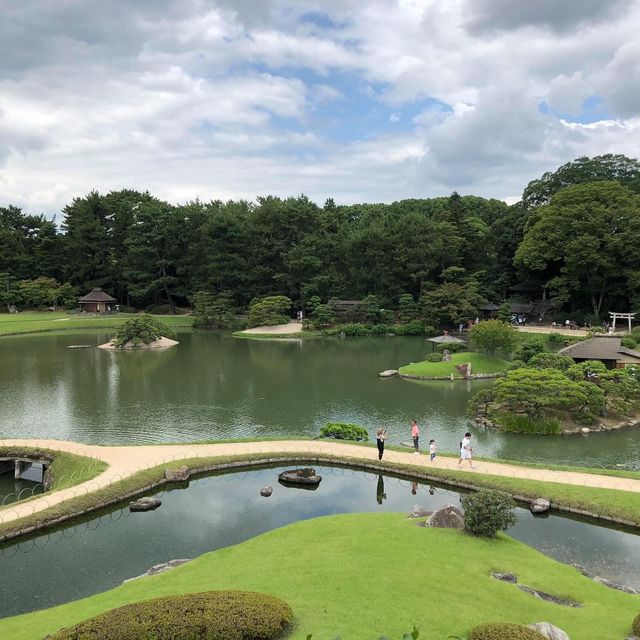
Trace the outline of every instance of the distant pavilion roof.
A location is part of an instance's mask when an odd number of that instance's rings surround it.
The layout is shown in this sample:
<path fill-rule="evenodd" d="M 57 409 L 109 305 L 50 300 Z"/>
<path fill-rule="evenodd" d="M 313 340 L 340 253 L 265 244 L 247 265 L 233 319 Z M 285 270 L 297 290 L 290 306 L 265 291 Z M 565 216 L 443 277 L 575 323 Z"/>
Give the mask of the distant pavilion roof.
<path fill-rule="evenodd" d="M 479 306 L 479 309 L 483 311 L 498 311 L 501 307 L 501 305 L 494 303 L 488 303 Z"/>
<path fill-rule="evenodd" d="M 640 352 L 621 346 L 621 338 L 616 336 L 598 336 L 588 340 L 582 341 L 564 348 L 558 351 L 558 355 L 563 355 L 579 359 L 608 360 L 632 362 L 637 359 L 639 365 L 640 363 Z"/>
<path fill-rule="evenodd" d="M 86 295 L 80 298 L 79 301 L 81 303 L 112 303 L 117 302 L 117 300 L 105 292 L 101 288 L 97 287 L 90 292 Z"/>

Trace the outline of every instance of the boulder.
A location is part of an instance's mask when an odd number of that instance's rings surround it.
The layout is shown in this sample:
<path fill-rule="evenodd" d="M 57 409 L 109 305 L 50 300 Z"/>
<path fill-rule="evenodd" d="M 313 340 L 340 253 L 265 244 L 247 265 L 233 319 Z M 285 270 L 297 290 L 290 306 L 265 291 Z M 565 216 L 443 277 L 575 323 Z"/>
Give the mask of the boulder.
<path fill-rule="evenodd" d="M 535 498 L 530 504 L 530 508 L 531 512 L 535 514 L 548 512 L 550 507 L 550 501 L 545 498 Z"/>
<path fill-rule="evenodd" d="M 190 472 L 188 467 L 184 466 L 177 469 L 165 469 L 164 477 L 167 481 L 176 482 L 183 482 L 189 480 Z"/>
<path fill-rule="evenodd" d="M 300 469 L 288 470 L 283 472 L 278 475 L 278 482 L 286 486 L 298 486 L 302 488 L 313 489 L 317 488 L 322 479 L 322 477 L 316 474 L 315 470 L 311 468 L 302 468 Z"/>
<path fill-rule="evenodd" d="M 379 373 L 379 377 L 384 378 L 389 378 L 398 375 L 398 370 L 386 370 L 384 371 Z"/>
<path fill-rule="evenodd" d="M 591 431 L 591 429 L 586 427 L 582 427 L 584 428 L 581 428 L 581 433 L 587 435 L 585 434 L 589 434 Z"/>
<path fill-rule="evenodd" d="M 264 497 L 269 497 L 271 496 L 273 492 L 273 488 L 270 486 L 264 486 L 260 491 L 260 495 Z"/>
<path fill-rule="evenodd" d="M 547 622 L 539 622 L 534 624 L 528 625 L 528 627 L 536 631 L 549 640 L 570 640 L 569 635 L 561 629 Z"/>
<path fill-rule="evenodd" d="M 140 512 L 151 511 L 157 509 L 161 504 L 161 500 L 155 497 L 144 497 L 130 503 L 129 508 L 131 512 Z"/>
<path fill-rule="evenodd" d="M 503 573 L 493 572 L 489 575 L 495 579 L 513 584 L 517 584 L 517 575 L 510 573 Z"/>
<path fill-rule="evenodd" d="M 421 518 L 429 516 L 432 514 L 432 511 L 427 510 L 426 508 L 420 505 L 413 505 L 412 509 L 409 513 L 407 517 L 412 518 Z"/>
<path fill-rule="evenodd" d="M 460 529 L 464 528 L 464 518 L 462 512 L 453 505 L 445 505 L 434 512 L 429 519 L 427 526 L 439 528 L 456 528 Z"/>

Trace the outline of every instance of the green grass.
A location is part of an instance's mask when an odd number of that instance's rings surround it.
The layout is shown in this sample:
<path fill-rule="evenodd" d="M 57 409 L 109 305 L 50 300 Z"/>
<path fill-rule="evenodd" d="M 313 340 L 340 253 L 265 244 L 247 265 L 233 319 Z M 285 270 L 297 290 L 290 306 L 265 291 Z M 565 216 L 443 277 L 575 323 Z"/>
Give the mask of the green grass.
<path fill-rule="evenodd" d="M 475 625 L 487 621 L 507 621 L 525 624 L 546 620 L 565 630 L 573 640 L 622 638 L 630 632 L 631 623 L 640 608 L 637 597 L 611 590 L 586 578 L 571 567 L 556 562 L 529 547 L 502 534 L 495 540 L 476 539 L 458 530 L 424 529 L 400 513 L 336 515 L 303 521 L 267 533 L 234 546 L 214 551 L 167 573 L 130 582 L 107 592 L 61 606 L 0 621 L 0 637 L 16 640 L 39 640 L 49 633 L 124 604 L 166 595 L 221 589 L 247 590 L 267 593 L 286 600 L 293 608 L 296 623 L 289 639 L 301 640 L 311 633 L 316 640 L 328 640 L 338 635 L 352 640 L 377 638 L 382 634 L 397 639 L 415 623 L 421 626 L 420 637 L 426 640 L 442 640 L 451 634 L 464 635 Z M 515 586 L 491 579 L 490 571 L 514 571 L 522 584 L 578 601 L 583 608 L 562 607 L 532 597 Z"/>
<path fill-rule="evenodd" d="M 0 336 L 28 334 L 46 332 L 82 332 L 86 330 L 105 329 L 116 329 L 125 321 L 135 314 L 119 314 L 115 316 L 80 316 L 70 315 L 64 312 L 22 312 L 18 314 L 0 313 Z M 177 316 L 163 315 L 155 317 L 173 327 L 191 327 L 194 319 L 190 316 L 178 315 Z"/>
<path fill-rule="evenodd" d="M 554 417 L 550 417 L 534 419 L 526 415 L 512 414 L 497 414 L 490 417 L 494 422 L 505 430 L 510 432 L 531 434 L 558 435 L 561 433 L 561 427 L 560 420 Z"/>
<path fill-rule="evenodd" d="M 507 361 L 476 352 L 461 352 L 452 354 L 452 360 L 448 362 L 434 362 L 424 361 L 403 366 L 399 370 L 400 374 L 427 377 L 448 377 L 452 374 L 456 377 L 460 377 L 460 373 L 454 366 L 471 362 L 472 374 L 492 374 L 501 372 L 506 370 L 511 365 Z"/>

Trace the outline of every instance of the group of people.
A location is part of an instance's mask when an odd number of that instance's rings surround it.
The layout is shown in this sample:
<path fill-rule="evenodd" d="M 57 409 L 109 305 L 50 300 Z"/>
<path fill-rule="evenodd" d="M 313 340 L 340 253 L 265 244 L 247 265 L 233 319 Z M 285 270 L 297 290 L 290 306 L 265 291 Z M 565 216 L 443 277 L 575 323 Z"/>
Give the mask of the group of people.
<path fill-rule="evenodd" d="M 471 432 L 466 432 L 463 439 L 460 443 L 460 452 L 458 466 L 461 467 L 465 461 L 468 461 L 470 468 L 474 470 L 473 457 L 473 450 L 471 446 Z M 378 428 L 376 435 L 376 440 L 378 452 L 378 459 L 382 460 L 384 453 L 385 443 L 388 437 L 387 431 L 383 428 Z M 412 420 L 411 432 L 415 456 L 420 454 L 419 442 L 420 434 L 420 430 L 416 420 Z M 434 439 L 429 439 L 429 453 L 430 461 L 433 462 L 437 455 L 437 447 Z"/>

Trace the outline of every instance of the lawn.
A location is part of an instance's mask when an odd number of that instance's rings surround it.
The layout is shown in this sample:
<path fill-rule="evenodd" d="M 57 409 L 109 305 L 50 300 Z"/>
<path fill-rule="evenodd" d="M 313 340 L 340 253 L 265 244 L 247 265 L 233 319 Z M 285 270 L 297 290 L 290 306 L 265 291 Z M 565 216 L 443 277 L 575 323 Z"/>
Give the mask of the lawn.
<path fill-rule="evenodd" d="M 464 635 L 475 625 L 487 621 L 508 621 L 526 624 L 546 620 L 565 630 L 573 640 L 602 640 L 625 637 L 640 606 L 637 597 L 611 590 L 581 575 L 577 570 L 550 559 L 531 548 L 504 535 L 495 540 L 476 539 L 458 530 L 425 529 L 406 519 L 405 514 L 377 513 L 332 516 L 303 521 L 264 534 L 238 545 L 214 551 L 167 573 L 130 582 L 104 593 L 58 607 L 0 621 L 0 637 L 16 640 L 41 640 L 46 634 L 123 604 L 164 595 L 221 589 L 237 589 L 269 593 L 289 601 L 295 613 L 295 627 L 290 636 L 291 640 L 303 639 L 312 633 L 314 640 L 328 640 L 338 635 L 352 640 L 376 638 L 383 634 L 397 639 L 416 623 L 424 640 L 442 640 L 451 634 Z M 517 574 L 519 583 L 580 602 L 582 608 L 565 607 L 539 600 L 511 585 L 491 578 L 490 571 L 508 571 Z"/>
<path fill-rule="evenodd" d="M 475 352 L 462 352 L 453 354 L 450 362 L 433 362 L 425 361 L 414 363 L 401 367 L 398 372 L 402 375 L 409 375 L 427 377 L 450 377 L 451 373 L 456 377 L 460 377 L 460 373 L 454 366 L 466 363 L 471 363 L 471 374 L 492 374 L 504 371 L 510 366 L 510 363 L 504 360 Z"/>
<path fill-rule="evenodd" d="M 59 331 L 80 331 L 100 329 L 115 329 L 125 321 L 133 316 L 133 314 L 121 314 L 109 316 L 85 316 L 71 315 L 64 312 L 22 312 L 18 314 L 0 313 L 0 336 Z M 192 316 L 179 315 L 173 316 L 169 315 L 155 316 L 172 327 L 191 327 L 193 320 Z"/>

